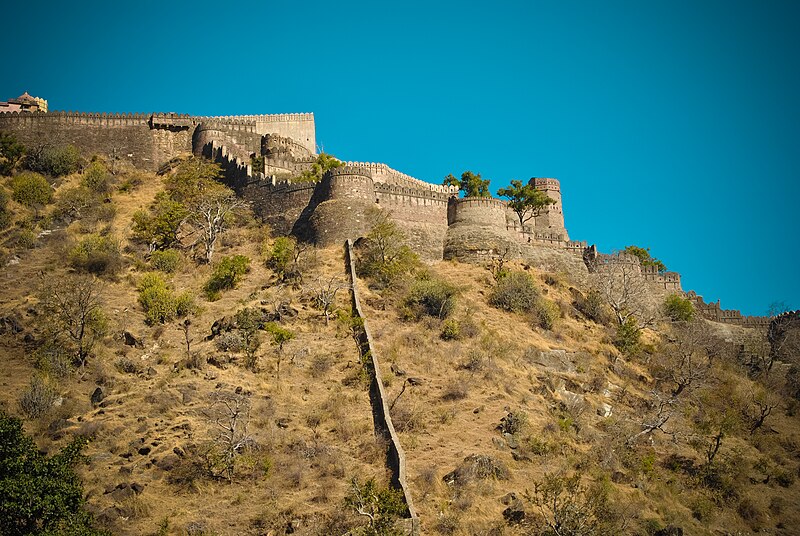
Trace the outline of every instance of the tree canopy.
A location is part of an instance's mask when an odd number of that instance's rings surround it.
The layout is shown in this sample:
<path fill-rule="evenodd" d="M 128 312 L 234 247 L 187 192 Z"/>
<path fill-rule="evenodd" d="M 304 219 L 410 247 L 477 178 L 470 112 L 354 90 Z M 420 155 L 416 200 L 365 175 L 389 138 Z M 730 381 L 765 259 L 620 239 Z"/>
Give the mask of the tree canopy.
<path fill-rule="evenodd" d="M 32 439 L 24 433 L 20 420 L 0 412 L 0 520 L 0 533 L 11 536 L 32 534 L 43 535 L 67 535 L 100 536 L 108 533 L 92 529 L 92 516 L 84 510 L 84 495 L 81 482 L 74 470 L 75 466 L 86 459 L 80 454 L 88 441 L 82 437 L 76 438 L 55 455 L 49 457 L 41 453 Z"/>
<path fill-rule="evenodd" d="M 491 197 L 489 189 L 490 179 L 482 179 L 480 174 L 476 174 L 468 170 L 462 173 L 461 178 L 457 178 L 450 173 L 444 178 L 443 185 L 456 186 L 463 192 L 465 197 Z"/>
<path fill-rule="evenodd" d="M 655 266 L 660 273 L 666 272 L 667 268 L 665 264 L 660 260 L 650 255 L 650 248 L 644 248 L 633 245 L 625 246 L 624 252 L 638 258 L 642 266 Z"/>
<path fill-rule="evenodd" d="M 508 205 L 517 215 L 521 225 L 533 218 L 539 215 L 544 208 L 557 202 L 543 191 L 535 188 L 533 184 L 529 183 L 525 184 L 518 180 L 512 180 L 511 185 L 507 188 L 499 188 L 498 195 L 509 199 Z"/>

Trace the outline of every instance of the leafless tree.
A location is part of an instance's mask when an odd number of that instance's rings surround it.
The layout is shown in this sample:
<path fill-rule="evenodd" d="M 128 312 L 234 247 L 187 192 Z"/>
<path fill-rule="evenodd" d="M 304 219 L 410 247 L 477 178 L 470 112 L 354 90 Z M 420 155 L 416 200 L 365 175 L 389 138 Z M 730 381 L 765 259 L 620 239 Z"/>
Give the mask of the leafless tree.
<path fill-rule="evenodd" d="M 611 308 L 619 325 L 624 325 L 630 318 L 634 318 L 639 329 L 652 325 L 657 318 L 657 308 L 653 305 L 647 283 L 642 276 L 639 265 L 634 262 L 627 262 L 621 261 L 596 266 L 592 279 L 594 286 Z"/>
<path fill-rule="evenodd" d="M 217 392 L 212 395 L 212 403 L 206 412 L 206 414 L 213 426 L 212 439 L 218 451 L 219 458 L 217 463 L 210 463 L 212 472 L 216 472 L 220 466 L 223 473 L 230 483 L 234 475 L 236 458 L 253 441 L 248 432 L 251 404 L 249 396 L 230 392 Z"/>
<path fill-rule="evenodd" d="M 665 347 L 662 356 L 663 361 L 656 367 L 658 378 L 672 384 L 671 396 L 676 397 L 701 383 L 708 377 L 713 359 L 708 352 L 707 345 L 709 340 L 707 332 L 702 322 L 688 322 L 675 325 L 673 333 Z"/>
<path fill-rule="evenodd" d="M 657 431 L 659 431 L 675 438 L 677 433 L 666 430 L 664 427 L 675 413 L 677 409 L 677 398 L 670 396 L 666 396 L 661 393 L 655 391 L 651 393 L 653 398 L 651 404 L 653 410 L 646 416 L 640 424 L 641 431 L 630 437 L 626 442 L 627 446 L 632 446 L 643 436 L 648 436 Z"/>
<path fill-rule="evenodd" d="M 199 198 L 191 210 L 186 222 L 192 227 L 199 231 L 200 235 L 193 245 L 201 244 L 204 248 L 206 262 L 211 262 L 219 236 L 226 231 L 231 216 L 238 210 L 249 205 L 245 201 L 226 188 L 218 191 L 213 191 Z"/>
<path fill-rule="evenodd" d="M 334 276 L 325 280 L 321 277 L 318 278 L 317 284 L 313 290 L 314 296 L 314 301 L 318 308 L 322 309 L 326 324 L 327 325 L 329 321 L 331 311 L 335 304 L 336 296 L 339 291 L 350 288 L 350 285 L 337 276 Z"/>
<path fill-rule="evenodd" d="M 43 318 L 46 323 L 46 329 L 52 333 L 55 338 L 66 336 L 75 346 L 77 361 L 83 367 L 96 342 L 104 336 L 107 330 L 107 323 L 101 307 L 103 290 L 103 284 L 93 276 L 83 275 L 70 275 L 56 280 L 45 280 L 39 296 L 44 310 Z"/>

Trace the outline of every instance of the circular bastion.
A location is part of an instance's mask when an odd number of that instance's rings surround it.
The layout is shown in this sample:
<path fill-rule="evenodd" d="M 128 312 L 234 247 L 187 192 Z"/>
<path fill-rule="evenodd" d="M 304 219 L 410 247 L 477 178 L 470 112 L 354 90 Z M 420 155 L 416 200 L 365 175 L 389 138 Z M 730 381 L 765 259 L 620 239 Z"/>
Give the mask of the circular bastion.
<path fill-rule="evenodd" d="M 506 202 L 499 199 L 488 197 L 468 197 L 462 198 L 450 197 L 448 204 L 448 225 L 465 224 L 482 226 L 495 227 L 502 230 L 506 230 Z"/>
<path fill-rule="evenodd" d="M 325 246 L 339 244 L 348 238 L 355 239 L 365 235 L 369 230 L 368 212 L 375 207 L 376 198 L 374 182 L 369 171 L 358 167 L 343 166 L 327 171 L 319 185 L 319 196 L 322 201 L 316 206 L 309 219 L 309 228 L 313 239 L 320 245 Z"/>
<path fill-rule="evenodd" d="M 461 198 L 451 197 L 448 203 L 448 227 L 444 247 L 444 259 L 456 259 L 462 262 L 484 262 L 504 254 L 518 257 L 521 253 L 520 244 L 506 228 L 506 202 L 498 199 L 486 197 L 473 197 Z"/>

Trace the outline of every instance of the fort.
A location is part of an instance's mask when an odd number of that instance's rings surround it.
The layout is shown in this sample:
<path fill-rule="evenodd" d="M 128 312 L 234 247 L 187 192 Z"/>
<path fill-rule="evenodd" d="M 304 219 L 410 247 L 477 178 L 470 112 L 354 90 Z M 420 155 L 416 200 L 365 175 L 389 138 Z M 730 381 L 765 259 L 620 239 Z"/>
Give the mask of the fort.
<path fill-rule="evenodd" d="M 407 236 L 411 247 L 427 261 L 454 259 L 469 262 L 483 262 L 501 255 L 522 258 L 549 268 L 558 267 L 586 273 L 619 263 L 632 266 L 656 293 L 682 293 L 680 273 L 672 272 L 661 273 L 653 266 L 642 266 L 637 258 L 624 254 L 606 255 L 584 242 L 571 240 L 566 230 L 560 182 L 553 178 L 531 178 L 530 183 L 556 201 L 522 225 L 504 200 L 488 197 L 459 197 L 457 187 L 433 184 L 398 171 L 383 163 L 348 162 L 325 173 L 320 180 L 308 180 L 302 174 L 311 170 L 317 159 L 314 114 L 302 113 L 225 116 L 196 116 L 172 113 L 127 114 L 48 111 L 46 101 L 25 95 L 16 100 L 30 104 L 27 109 L 0 110 L 0 130 L 14 134 L 25 146 L 73 144 L 85 155 L 99 154 L 153 172 L 169 160 L 184 155 L 204 156 L 222 165 L 227 184 L 251 203 L 256 214 L 278 234 L 289 234 L 325 246 L 364 236 L 370 227 L 370 211 L 375 208 L 386 210 Z M 767 317 L 745 317 L 737 311 L 720 309 L 719 303 L 709 304 L 694 292 L 687 293 L 701 316 L 713 321 L 758 328 L 770 324 Z"/>

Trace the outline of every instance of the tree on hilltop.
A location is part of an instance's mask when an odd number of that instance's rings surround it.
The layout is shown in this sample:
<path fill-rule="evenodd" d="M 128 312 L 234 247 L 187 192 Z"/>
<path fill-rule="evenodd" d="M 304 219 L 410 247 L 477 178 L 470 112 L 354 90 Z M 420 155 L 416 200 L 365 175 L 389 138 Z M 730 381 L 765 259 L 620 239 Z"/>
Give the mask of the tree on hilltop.
<path fill-rule="evenodd" d="M 497 193 L 500 196 L 509 198 L 508 205 L 517 215 L 521 225 L 540 214 L 543 209 L 548 206 L 556 203 L 556 201 L 547 195 L 544 191 L 537 189 L 534 185 L 529 183 L 525 184 L 518 180 L 512 180 L 509 188 L 500 188 Z"/>
<path fill-rule="evenodd" d="M 655 266 L 660 273 L 666 272 L 667 268 L 662 261 L 650 255 L 650 248 L 644 248 L 633 245 L 625 246 L 624 252 L 628 254 L 636 257 L 639 259 L 642 266 Z"/>
<path fill-rule="evenodd" d="M 490 179 L 482 179 L 480 174 L 476 174 L 468 170 L 462 173 L 461 178 L 457 178 L 449 173 L 444 179 L 443 184 L 449 186 L 454 186 L 458 187 L 460 191 L 464 192 L 464 197 L 491 197 L 489 189 Z"/>

